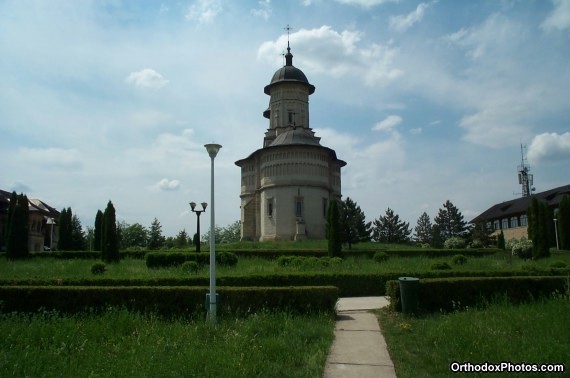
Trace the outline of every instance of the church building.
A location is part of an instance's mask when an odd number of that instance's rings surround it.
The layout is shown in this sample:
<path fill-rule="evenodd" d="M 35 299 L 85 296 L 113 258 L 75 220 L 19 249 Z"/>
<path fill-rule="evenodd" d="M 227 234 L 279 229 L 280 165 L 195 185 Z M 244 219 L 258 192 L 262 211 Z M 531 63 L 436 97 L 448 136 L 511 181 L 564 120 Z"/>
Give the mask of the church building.
<path fill-rule="evenodd" d="M 264 93 L 270 96 L 268 109 L 263 112 L 263 116 L 269 120 L 269 127 L 265 133 L 262 147 L 247 157 L 234 163 L 241 168 L 241 240 L 283 240 L 326 239 L 327 204 L 332 199 L 341 200 L 341 169 L 347 163 L 337 158 L 335 151 L 320 144 L 320 138 L 315 136 L 309 122 L 309 96 L 315 92 L 315 86 L 310 84 L 304 73 L 292 64 L 293 57 L 288 43 L 285 65 L 276 71 L 270 82 L 264 89 Z"/>

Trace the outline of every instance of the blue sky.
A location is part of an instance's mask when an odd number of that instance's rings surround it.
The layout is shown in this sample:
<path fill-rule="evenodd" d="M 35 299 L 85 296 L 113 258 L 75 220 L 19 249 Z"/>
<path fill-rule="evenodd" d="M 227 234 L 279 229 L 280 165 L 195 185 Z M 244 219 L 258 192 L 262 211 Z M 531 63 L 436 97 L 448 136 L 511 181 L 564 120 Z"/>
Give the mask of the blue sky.
<path fill-rule="evenodd" d="M 262 89 L 283 64 L 287 23 L 293 28 L 290 37 L 294 65 L 302 70 L 317 90 L 310 98 L 310 123 L 323 143 L 349 164 L 343 170 L 343 196 L 356 200 L 370 221 L 384 214 L 388 206 L 413 226 L 424 211 L 432 218 L 449 198 L 469 220 L 497 202 L 513 199 L 521 191 L 517 178 L 521 142 L 526 146 L 537 192 L 570 183 L 570 0 L 481 1 L 421 1 L 353 0 L 245 1 L 204 0 L 190 1 L 0 1 L 0 6 L 0 189 L 26 192 L 30 198 L 39 198 L 57 208 L 71 207 L 85 226 L 92 226 L 96 212 L 112 199 L 120 221 L 148 226 L 156 216 L 168 237 L 183 229 L 194 231 L 196 218 L 189 211 L 188 201 L 209 202 L 209 158 L 203 145 L 215 141 L 223 146 L 216 160 L 216 223 L 223 226 L 239 219 L 240 170 L 233 163 L 261 147 L 268 121 L 261 116 L 269 101 Z M 202 221 L 209 224 L 209 213 Z"/>

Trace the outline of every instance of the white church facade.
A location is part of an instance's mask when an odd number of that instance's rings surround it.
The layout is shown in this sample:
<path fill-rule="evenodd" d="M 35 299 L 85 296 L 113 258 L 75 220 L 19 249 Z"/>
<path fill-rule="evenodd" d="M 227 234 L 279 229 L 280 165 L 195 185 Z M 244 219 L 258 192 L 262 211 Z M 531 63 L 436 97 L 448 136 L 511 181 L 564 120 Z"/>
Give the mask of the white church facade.
<path fill-rule="evenodd" d="M 269 127 L 265 134 L 262 147 L 244 159 L 238 160 L 235 164 L 241 168 L 241 240 L 276 240 L 326 239 L 326 218 L 329 199 L 341 199 L 341 169 L 347 163 L 337 158 L 335 151 L 320 144 L 320 138 L 316 137 L 309 124 L 309 96 L 314 93 L 315 87 L 310 84 L 303 72 L 292 64 L 293 56 L 288 45 L 284 66 L 275 72 L 269 85 L 265 86 L 264 93 L 270 96 L 269 106 L 262 115 L 269 120 Z"/>

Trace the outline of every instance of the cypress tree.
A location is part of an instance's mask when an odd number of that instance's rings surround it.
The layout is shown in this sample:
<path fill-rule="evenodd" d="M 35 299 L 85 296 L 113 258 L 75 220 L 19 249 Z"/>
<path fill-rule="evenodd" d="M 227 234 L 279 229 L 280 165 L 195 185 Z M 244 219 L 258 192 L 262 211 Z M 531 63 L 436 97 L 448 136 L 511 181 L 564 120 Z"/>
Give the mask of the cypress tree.
<path fill-rule="evenodd" d="M 557 222 L 559 245 L 559 249 L 570 251 L 570 198 L 568 195 L 564 195 L 559 205 L 557 216 Z"/>
<path fill-rule="evenodd" d="M 117 233 L 115 209 L 111 201 L 109 201 L 104 213 L 103 214 L 103 222 L 101 244 L 102 260 L 106 262 L 119 262 L 119 254 Z"/>
<path fill-rule="evenodd" d="M 497 248 L 504 250 L 506 249 L 505 237 L 504 236 L 503 230 L 501 230 L 500 233 L 497 238 Z"/>
<path fill-rule="evenodd" d="M 103 221 L 103 212 L 99 209 L 96 214 L 95 222 L 94 227 L 94 246 L 93 246 L 95 251 L 100 251 L 103 249 L 101 248 Z"/>
<path fill-rule="evenodd" d="M 327 217 L 327 226 L 328 248 L 328 253 L 330 257 L 341 257 L 342 253 L 342 247 L 340 231 L 339 212 L 338 206 L 338 202 L 334 199 L 329 201 L 329 205 Z"/>
<path fill-rule="evenodd" d="M 533 244 L 533 249 L 532 253 L 533 259 L 537 259 L 541 257 L 545 257 L 549 256 L 549 230 L 551 219 L 551 211 L 547 203 L 538 201 L 537 197 L 532 197 L 531 204 L 527 211 L 528 223 L 528 234 Z"/>
<path fill-rule="evenodd" d="M 28 198 L 23 194 L 18 195 L 14 191 L 11 196 L 8 210 L 7 223 L 6 247 L 7 257 L 11 259 L 24 258 L 28 257 L 29 253 L 28 242 L 28 229 L 29 211 Z"/>
<path fill-rule="evenodd" d="M 71 208 L 65 208 L 60 212 L 59 223 L 59 231 L 58 250 L 73 250 L 73 239 L 72 212 Z"/>

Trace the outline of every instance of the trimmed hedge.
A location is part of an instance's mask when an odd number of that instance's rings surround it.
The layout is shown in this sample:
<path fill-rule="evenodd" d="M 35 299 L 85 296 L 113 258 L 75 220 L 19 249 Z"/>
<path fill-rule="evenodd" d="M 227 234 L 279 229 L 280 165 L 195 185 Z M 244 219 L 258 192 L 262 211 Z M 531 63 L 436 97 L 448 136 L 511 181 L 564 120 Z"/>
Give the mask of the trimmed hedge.
<path fill-rule="evenodd" d="M 209 263 L 209 253 L 197 253 L 175 252 L 148 252 L 145 256 L 146 266 L 149 268 L 159 268 L 177 266 L 182 264 L 187 261 L 194 261 L 198 263 L 198 265 L 204 265 Z"/>
<path fill-rule="evenodd" d="M 472 307 L 490 300 L 496 297 L 506 295 L 511 302 L 518 303 L 551 295 L 556 292 L 564 293 L 569 289 L 570 283 L 568 277 L 532 276 L 522 276 L 517 277 L 467 277 L 436 279 L 421 279 L 418 295 L 418 303 L 420 312 L 452 311 L 467 307 Z M 399 281 L 393 280 L 386 283 L 386 295 L 390 297 L 390 309 L 401 312 L 401 301 Z"/>
<path fill-rule="evenodd" d="M 243 276 L 225 276 L 217 277 L 216 281 L 219 286 L 244 287 L 315 286 L 333 286 L 338 287 L 342 297 L 385 295 L 386 281 L 395 280 L 402 276 L 410 276 L 424 279 L 431 278 L 464 277 L 489 277 L 540 276 L 570 275 L 570 268 L 545 271 L 528 272 L 522 271 L 494 271 L 490 272 L 480 271 L 457 271 L 451 270 L 414 272 L 366 273 L 298 272 L 271 274 L 259 274 Z M 111 279 L 103 275 L 74 279 L 28 279 L 24 280 L 8 279 L 0 279 L 0 286 L 21 286 L 25 285 L 34 286 L 209 286 L 209 277 L 203 276 L 190 276 L 174 278 L 130 279 Z"/>
<path fill-rule="evenodd" d="M 204 287 L 61 287 L 14 286 L 10 287 L 0 287 L 0 312 L 35 312 L 41 310 L 53 310 L 63 313 L 76 313 L 86 311 L 97 311 L 111 307 L 119 307 L 140 312 L 151 312 L 166 316 L 192 316 L 205 314 L 205 296 L 209 289 Z M 314 312 L 325 312 L 334 313 L 339 294 L 338 288 L 329 286 L 324 287 L 242 288 L 229 288 L 219 287 L 217 291 L 220 296 L 219 314 L 246 314 L 262 310 L 275 311 L 288 311 L 301 313 Z"/>

